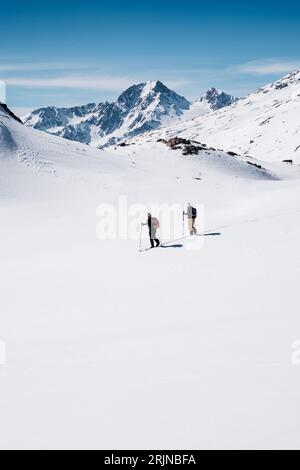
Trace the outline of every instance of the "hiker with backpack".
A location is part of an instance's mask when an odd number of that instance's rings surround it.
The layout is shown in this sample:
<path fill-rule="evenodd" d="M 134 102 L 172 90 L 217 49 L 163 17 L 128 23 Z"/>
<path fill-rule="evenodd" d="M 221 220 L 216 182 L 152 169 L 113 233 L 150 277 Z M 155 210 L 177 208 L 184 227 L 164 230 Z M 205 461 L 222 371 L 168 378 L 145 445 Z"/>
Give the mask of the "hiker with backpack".
<path fill-rule="evenodd" d="M 147 222 L 142 224 L 143 226 L 147 225 L 149 230 L 149 234 L 151 246 L 151 248 L 154 248 L 155 245 L 153 244 L 156 244 L 156 247 L 160 246 L 160 241 L 157 237 L 157 229 L 158 231 L 160 225 L 158 219 L 154 217 L 152 217 L 151 213 L 148 213 L 148 215 Z"/>
<path fill-rule="evenodd" d="M 197 209 L 194 207 L 189 203 L 187 208 L 187 212 L 183 212 L 184 215 L 187 215 L 188 219 L 188 223 L 190 235 L 195 235 L 197 234 L 197 230 L 195 226 L 195 224 L 197 216 Z"/>

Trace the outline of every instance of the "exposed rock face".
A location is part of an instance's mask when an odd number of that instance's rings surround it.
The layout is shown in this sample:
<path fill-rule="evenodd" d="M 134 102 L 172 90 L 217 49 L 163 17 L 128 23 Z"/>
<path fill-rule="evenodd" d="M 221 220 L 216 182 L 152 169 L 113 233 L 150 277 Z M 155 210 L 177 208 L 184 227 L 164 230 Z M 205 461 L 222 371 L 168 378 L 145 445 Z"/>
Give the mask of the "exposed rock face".
<path fill-rule="evenodd" d="M 166 140 L 166 145 L 172 148 L 176 147 L 182 144 L 185 145 L 190 145 L 191 141 L 186 139 L 175 137 L 173 138 L 172 138 L 167 141 Z"/>
<path fill-rule="evenodd" d="M 234 97 L 216 89 L 217 88 L 212 88 L 206 92 L 200 100 L 200 102 L 206 101 L 210 106 L 211 110 L 215 111 L 216 110 L 229 106 L 238 100 L 238 98 Z"/>
<path fill-rule="evenodd" d="M 57 108 L 53 107 L 37 109 L 25 118 L 25 124 L 36 129 L 48 132 L 72 140 L 79 141 L 83 143 L 97 145 L 113 145 L 120 141 L 160 127 L 165 119 L 178 117 L 190 107 L 190 102 L 167 87 L 160 80 L 134 85 L 120 95 L 117 101 L 113 103 L 104 102 L 99 104 L 91 103 L 87 105 L 70 108 Z"/>
<path fill-rule="evenodd" d="M 22 120 L 18 117 L 8 108 L 6 104 L 0 102 L 0 108 L 5 112 L 11 117 L 22 124 L 23 124 Z"/>
<path fill-rule="evenodd" d="M 133 85 L 120 95 L 115 103 L 104 102 L 99 104 L 91 103 L 84 106 L 65 108 L 48 107 L 35 110 L 24 118 L 25 124 L 36 129 L 66 138 L 99 147 L 104 146 L 115 145 L 122 141 L 176 122 L 180 119 L 189 119 L 188 114 L 193 109 L 197 116 L 230 104 L 237 99 L 211 88 L 198 102 L 193 103 L 171 90 L 159 81 L 150 81 L 150 82 Z"/>
<path fill-rule="evenodd" d="M 158 141 L 159 143 L 163 143 L 169 147 L 173 150 L 182 150 L 183 155 L 187 156 L 188 155 L 199 155 L 199 152 L 203 150 L 214 150 L 216 149 L 209 148 L 204 144 L 199 143 L 199 142 L 177 137 L 173 137 L 168 140 L 164 139 L 159 139 Z"/>

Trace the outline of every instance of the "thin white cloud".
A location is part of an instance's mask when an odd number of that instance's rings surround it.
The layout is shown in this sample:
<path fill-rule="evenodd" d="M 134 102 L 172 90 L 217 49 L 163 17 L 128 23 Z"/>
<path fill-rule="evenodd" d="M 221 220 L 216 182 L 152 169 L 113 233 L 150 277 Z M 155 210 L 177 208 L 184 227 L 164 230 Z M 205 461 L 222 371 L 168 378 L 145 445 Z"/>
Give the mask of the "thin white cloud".
<path fill-rule="evenodd" d="M 65 77 L 47 78 L 41 78 L 9 77 L 5 80 L 8 85 L 20 87 L 41 88 L 60 88 L 83 89 L 88 89 L 110 91 L 117 91 L 122 90 L 136 82 L 135 79 L 123 77 L 97 77 L 81 76 L 83 77 L 75 76 L 63 76 Z"/>
<path fill-rule="evenodd" d="M 56 89 L 60 88 L 75 89 L 85 89 L 105 91 L 122 91 L 135 83 L 139 83 L 146 80 L 128 77 L 122 77 L 98 76 L 94 77 L 88 76 L 61 76 L 63 77 L 45 78 L 11 77 L 8 77 L 5 81 L 7 85 L 19 87 L 42 88 L 51 88 Z M 177 80 L 166 80 L 165 83 L 171 88 L 177 89 L 191 84 L 192 82 L 188 80 L 181 79 Z"/>
<path fill-rule="evenodd" d="M 262 75 L 266 75 L 282 73 L 287 73 L 295 70 L 300 68 L 300 61 L 291 61 L 269 60 L 263 61 L 252 61 L 237 65 L 238 66 L 231 67 L 231 71 L 237 73 L 245 74 Z"/>
<path fill-rule="evenodd" d="M 0 72 L 19 72 L 25 71 L 23 72 L 38 71 L 48 71 L 65 70 L 86 69 L 91 67 L 87 65 L 71 63 L 67 64 L 59 63 L 54 63 L 48 62 L 50 63 L 10 63 L 0 64 Z"/>

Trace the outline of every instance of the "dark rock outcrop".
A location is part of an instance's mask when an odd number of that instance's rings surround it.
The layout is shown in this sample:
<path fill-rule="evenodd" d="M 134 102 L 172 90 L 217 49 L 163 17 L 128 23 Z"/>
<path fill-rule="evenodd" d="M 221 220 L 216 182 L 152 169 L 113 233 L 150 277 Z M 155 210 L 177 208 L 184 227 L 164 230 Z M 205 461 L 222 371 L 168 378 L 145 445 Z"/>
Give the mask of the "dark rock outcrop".
<path fill-rule="evenodd" d="M 238 154 L 232 151 L 228 151 L 227 154 L 234 157 L 238 156 Z"/>
<path fill-rule="evenodd" d="M 248 164 L 253 166 L 259 169 L 263 169 L 264 168 L 260 165 L 249 161 L 247 161 Z"/>
<path fill-rule="evenodd" d="M 179 145 L 189 145 L 191 144 L 190 140 L 185 139 L 177 137 L 176 137 L 169 139 L 165 144 L 171 148 L 177 147 Z"/>
<path fill-rule="evenodd" d="M 201 144 L 200 142 L 194 141 L 188 139 L 177 137 L 173 137 L 168 140 L 164 139 L 158 139 L 158 141 L 156 142 L 162 143 L 166 145 L 172 150 L 182 150 L 182 152 L 184 156 L 193 155 L 199 155 L 199 152 L 202 151 L 213 150 L 212 148 L 208 148 L 205 144 Z"/>

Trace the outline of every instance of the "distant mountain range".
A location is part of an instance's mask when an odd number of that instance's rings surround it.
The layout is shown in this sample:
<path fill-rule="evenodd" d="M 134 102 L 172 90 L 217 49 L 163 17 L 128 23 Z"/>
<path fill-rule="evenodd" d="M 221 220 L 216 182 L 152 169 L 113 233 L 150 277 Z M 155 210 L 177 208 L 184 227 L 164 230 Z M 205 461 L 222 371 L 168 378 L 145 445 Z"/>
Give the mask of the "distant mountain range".
<path fill-rule="evenodd" d="M 47 181 L 43 178 L 46 174 L 60 176 L 59 180 L 65 177 L 65 182 L 78 181 L 79 184 L 96 185 L 97 189 L 105 180 L 106 182 L 102 189 L 110 187 L 113 192 L 118 191 L 115 185 L 107 184 L 113 178 L 121 179 L 132 188 L 136 188 L 136 178 L 140 178 L 151 187 L 153 175 L 157 189 L 163 188 L 166 180 L 176 182 L 179 174 L 190 176 L 183 179 L 188 188 L 193 180 L 200 181 L 204 179 L 215 180 L 227 178 L 234 179 L 238 177 L 252 180 L 269 181 L 274 178 L 269 171 L 254 162 L 250 162 L 245 158 L 224 152 L 193 141 L 183 141 L 175 138 L 173 142 L 159 142 L 152 140 L 144 146 L 115 146 L 103 151 L 93 147 L 41 132 L 23 125 L 19 121 L 7 107 L 0 105 L 0 190 L 1 196 L 6 191 L 19 193 L 22 201 L 24 196 L 23 192 L 29 174 L 27 170 L 31 168 L 36 178 L 32 182 L 40 188 Z M 18 187 L 11 186 L 6 182 L 17 175 Z M 25 172 L 20 173 L 21 167 L 26 168 Z M 59 183 L 54 177 L 53 185 Z M 41 184 L 36 183 L 41 177 Z"/>
<path fill-rule="evenodd" d="M 295 163 L 300 163 L 300 71 L 295 71 L 277 81 L 257 90 L 246 97 L 240 99 L 228 107 L 223 107 L 211 113 L 202 115 L 167 127 L 154 132 L 151 138 L 148 134 L 136 137 L 135 141 L 144 142 L 150 138 L 154 139 L 178 137 L 198 140 L 211 146 L 240 154 L 248 158 L 252 157 L 266 161 L 276 161 L 291 160 Z"/>
<path fill-rule="evenodd" d="M 24 121 L 27 126 L 72 140 L 81 142 L 96 147 L 103 147 L 123 142 L 138 144 L 177 137 L 199 141 L 213 147 L 240 154 L 246 157 L 267 161 L 292 161 L 300 164 L 300 129 L 299 125 L 300 103 L 300 71 L 295 71 L 276 81 L 257 90 L 244 98 L 237 99 L 213 88 L 205 93 L 200 99 L 192 103 L 177 94 L 158 81 L 150 82 L 132 86 L 122 94 L 115 103 L 94 103 L 72 108 L 58 108 L 52 107 L 39 109 L 26 116 Z M 2 105 L 4 112 L 17 119 L 6 106 Z"/>
<path fill-rule="evenodd" d="M 150 82 L 133 85 L 120 95 L 116 102 L 92 103 L 86 105 L 67 108 L 47 107 L 38 109 L 23 118 L 24 123 L 30 127 L 72 140 L 98 147 L 113 145 L 126 139 L 169 125 L 174 124 L 180 120 L 187 120 L 234 103 L 237 99 L 213 88 L 205 93 L 201 98 L 193 103 L 171 90 L 159 81 L 150 81 Z"/>

